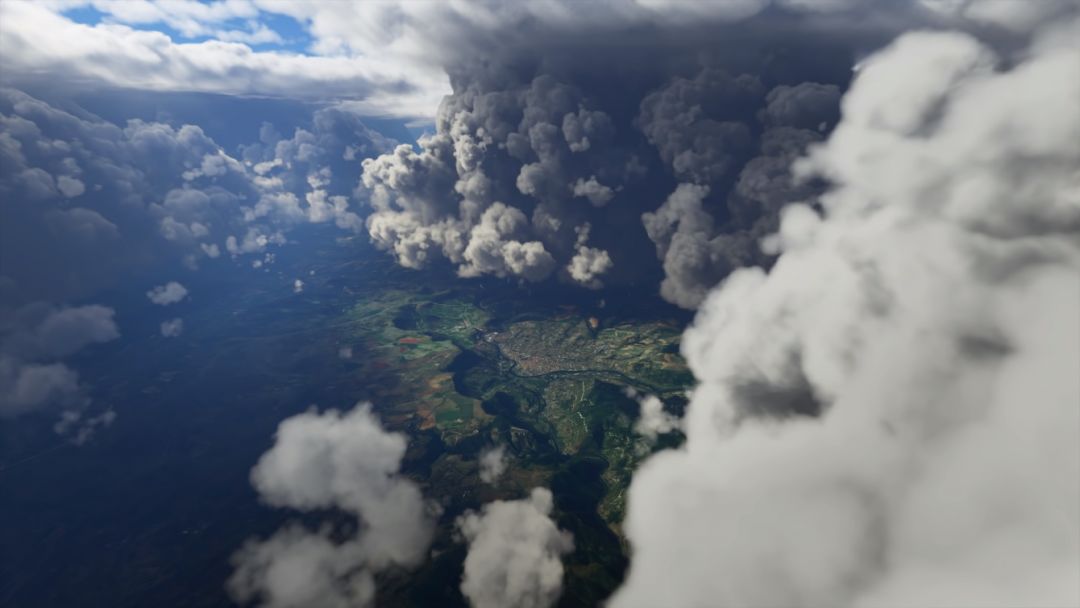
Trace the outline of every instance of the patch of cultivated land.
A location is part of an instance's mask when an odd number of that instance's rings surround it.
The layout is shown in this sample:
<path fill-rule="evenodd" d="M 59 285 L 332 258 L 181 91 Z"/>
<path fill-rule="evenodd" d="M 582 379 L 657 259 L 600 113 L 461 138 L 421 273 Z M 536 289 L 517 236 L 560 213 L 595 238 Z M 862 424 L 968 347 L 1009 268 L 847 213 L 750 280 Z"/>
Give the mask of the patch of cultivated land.
<path fill-rule="evenodd" d="M 566 525 L 575 532 L 582 563 L 568 566 L 569 587 L 596 585 L 619 569 L 620 543 L 617 534 L 625 506 L 625 492 L 635 466 L 655 448 L 633 432 L 639 406 L 626 389 L 657 395 L 667 402 L 681 402 L 692 377 L 678 353 L 680 330 L 666 321 L 625 321 L 591 318 L 570 307 L 526 309 L 516 302 L 499 301 L 490 290 L 481 297 L 467 289 L 440 291 L 411 290 L 388 285 L 359 296 L 346 312 L 342 342 L 358 354 L 349 364 L 378 391 L 372 395 L 389 427 L 408 431 L 411 437 L 438 436 L 426 456 L 425 493 L 454 513 L 492 499 L 519 497 L 537 485 L 553 488 Z M 508 472 L 494 485 L 481 484 L 477 472 L 479 451 L 491 445 L 504 445 L 509 461 Z M 615 560 L 600 569 L 597 562 Z M 671 436 L 665 446 L 679 441 Z"/>
<path fill-rule="evenodd" d="M 676 373 L 685 371 L 685 365 L 679 356 L 672 351 L 680 336 L 678 329 L 665 323 L 621 324 L 610 327 L 590 328 L 587 318 L 566 315 L 546 320 L 530 320 L 513 323 L 505 331 L 492 334 L 491 338 L 500 348 L 503 354 L 517 364 L 516 372 L 522 375 L 540 375 L 563 371 L 615 371 L 632 378 L 644 372 L 651 377 L 658 377 L 657 372 L 669 371 Z"/>

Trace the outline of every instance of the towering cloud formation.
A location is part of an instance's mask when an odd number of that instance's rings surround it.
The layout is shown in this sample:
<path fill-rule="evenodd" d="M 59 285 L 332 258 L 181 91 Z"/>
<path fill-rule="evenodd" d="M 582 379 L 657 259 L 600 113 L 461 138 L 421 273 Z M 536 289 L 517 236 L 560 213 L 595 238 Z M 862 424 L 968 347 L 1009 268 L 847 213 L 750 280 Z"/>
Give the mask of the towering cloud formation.
<path fill-rule="evenodd" d="M 707 291 L 735 268 L 767 260 L 758 241 L 775 230 L 781 206 L 811 197 L 821 190 L 814 182 L 792 183 L 789 164 L 832 128 L 839 115 L 839 99 L 859 49 L 884 42 L 890 27 L 862 23 L 859 37 L 848 19 L 829 21 L 801 13 L 798 25 L 760 15 L 732 26 L 729 19 L 755 14 L 756 9 L 736 16 L 720 10 L 704 19 L 710 27 L 661 22 L 646 36 L 637 35 L 618 19 L 582 32 L 548 16 L 532 22 L 512 11 L 499 15 L 523 31 L 524 41 L 484 31 L 482 26 L 446 34 L 460 43 L 445 55 L 454 91 L 439 108 L 435 133 L 421 140 L 418 149 L 406 146 L 364 163 L 363 185 L 374 210 L 365 223 L 372 240 L 405 266 L 418 269 L 440 258 L 450 261 L 462 277 L 489 275 L 537 281 L 553 276 L 591 289 L 615 282 L 662 281 L 661 296 L 685 308 L 696 308 Z"/>
<path fill-rule="evenodd" d="M 684 351 L 699 381 L 685 419 L 686 446 L 654 456 L 634 475 L 625 528 L 634 549 L 628 580 L 612 601 L 614 606 L 1046 606 L 1080 604 L 1080 458 L 1080 316 L 1080 47 L 1076 22 L 1046 33 L 1014 61 L 1003 62 L 971 37 L 957 33 L 911 33 L 863 62 L 853 87 L 843 100 L 843 119 L 826 144 L 799 165 L 800 173 L 825 175 L 836 186 L 820 200 L 820 211 L 800 204 L 787 209 L 772 247 L 781 254 L 772 270 L 740 269 L 708 296 L 684 341 Z M 789 92 L 775 94 L 775 113 L 789 115 L 780 102 Z"/>
<path fill-rule="evenodd" d="M 237 568 L 227 587 L 237 601 L 259 600 L 264 607 L 295 608 L 306 606 L 370 606 L 375 594 L 374 573 L 391 566 L 412 566 L 422 561 L 431 539 L 433 522 L 416 484 L 398 475 L 406 444 L 403 435 L 385 432 L 367 404 L 360 404 L 345 415 L 333 409 L 321 414 L 312 411 L 289 418 L 280 424 L 274 447 L 263 455 L 250 476 L 262 499 L 271 505 L 301 510 L 338 509 L 356 516 L 358 528 L 342 542 L 336 541 L 332 530 L 325 528 L 315 533 L 296 524 L 282 530 L 269 539 L 250 542 L 233 557 Z"/>
<path fill-rule="evenodd" d="M 535 488 L 528 498 L 515 501 L 496 501 L 485 505 L 482 513 L 467 513 L 459 519 L 458 525 L 469 544 L 461 590 L 474 608 L 544 608 L 553 604 L 561 592 L 563 567 L 559 557 L 573 550 L 572 536 L 567 532 L 559 530 L 549 517 L 553 505 L 551 492 L 543 488 Z"/>
<path fill-rule="evenodd" d="M 593 285 L 606 268 L 605 263 L 588 260 L 606 255 L 602 251 L 585 247 L 589 232 L 582 212 L 573 212 L 572 195 L 585 196 L 594 206 L 608 202 L 612 191 L 598 183 L 591 169 L 599 162 L 589 149 L 611 136 L 611 121 L 604 113 L 590 110 L 581 92 L 544 74 L 529 81 L 492 90 L 479 83 L 470 83 L 440 106 L 436 134 L 421 140 L 419 152 L 402 145 L 394 153 L 364 162 L 363 184 L 371 196 L 374 212 L 366 222 L 374 243 L 392 252 L 403 266 L 419 268 L 437 254 L 458 265 L 458 274 L 468 277 L 486 274 L 520 277 L 533 282 L 547 278 L 576 248 L 582 259 L 570 264 L 575 269 L 565 276 Z"/>
<path fill-rule="evenodd" d="M 435 132 L 416 148 L 402 147 L 365 165 L 364 182 L 375 210 L 366 223 L 372 239 L 405 266 L 418 268 L 445 257 L 464 276 L 494 275 L 542 280 L 552 275 L 591 288 L 622 281 L 662 281 L 661 296 L 681 307 L 696 309 L 709 289 L 736 268 L 771 263 L 771 256 L 761 250 L 761 239 L 777 229 L 779 210 L 787 204 L 809 200 L 821 193 L 820 181 L 793 182 L 789 165 L 827 135 L 839 117 L 839 100 L 858 58 L 881 46 L 902 30 L 923 26 L 971 28 L 1012 45 L 1030 26 L 1072 14 L 1069 2 L 937 2 L 933 0 L 858 2 L 827 0 L 756 0 L 720 3 L 613 1 L 601 10 L 576 3 L 546 2 L 543 8 L 507 6 L 497 2 L 412 6 L 379 14 L 418 46 L 436 46 L 454 87 L 439 109 Z M 335 25 L 315 17 L 320 29 L 363 46 Z M 485 212 L 492 207 L 503 221 L 496 230 Z M 643 257 L 649 240 L 658 259 Z"/>

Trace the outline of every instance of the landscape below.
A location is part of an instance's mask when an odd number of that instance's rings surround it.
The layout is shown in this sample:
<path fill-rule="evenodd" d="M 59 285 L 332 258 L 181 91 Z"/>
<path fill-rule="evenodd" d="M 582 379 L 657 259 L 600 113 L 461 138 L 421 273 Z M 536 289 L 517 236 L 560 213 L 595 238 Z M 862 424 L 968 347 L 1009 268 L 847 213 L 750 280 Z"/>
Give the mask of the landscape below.
<path fill-rule="evenodd" d="M 388 429 L 406 434 L 410 445 L 402 469 L 442 511 L 430 558 L 417 569 L 380 574 L 378 605 L 466 605 L 458 588 L 466 548 L 455 535 L 455 518 L 492 500 L 521 498 L 538 485 L 553 490 L 556 523 L 574 535 L 575 551 L 563 559 L 567 570 L 561 605 L 597 605 L 621 582 L 628 561 L 620 529 L 631 472 L 651 451 L 679 444 L 678 432 L 661 436 L 656 444 L 634 432 L 640 405 L 629 393 L 657 395 L 673 413 L 681 413 L 692 378 L 677 350 L 687 316 L 648 293 L 626 289 L 595 292 L 555 285 L 529 286 L 493 279 L 462 281 L 443 268 L 420 272 L 401 268 L 361 239 L 322 238 L 280 249 L 272 266 L 263 269 L 207 268 L 182 278 L 193 294 L 182 312 L 186 331 L 178 338 L 162 338 L 141 289 L 113 293 L 125 340 L 106 345 L 77 362 L 97 404 L 114 408 L 119 415 L 114 425 L 82 448 L 63 444 L 51 432 L 48 419 L 0 438 L 0 465 L 10 488 L 34 477 L 35 494 L 3 497 L 0 516 L 30 522 L 2 539 L 29 564 L 23 575 L 0 577 L 0 603 L 30 607 L 83 602 L 121 606 L 180 603 L 195 606 L 230 606 L 223 584 L 231 571 L 230 557 L 248 537 L 268 535 L 285 521 L 298 519 L 314 527 L 329 521 L 343 530 L 354 523 L 341 513 L 300 514 L 260 504 L 248 481 L 249 470 L 271 443 L 278 422 L 309 407 L 346 409 L 369 400 Z M 509 467 L 490 485 L 479 478 L 479 454 L 503 445 Z M 45 564 L 65 569 L 66 585 L 44 585 Z M 303 291 L 293 293 L 294 277 L 303 277 Z"/>

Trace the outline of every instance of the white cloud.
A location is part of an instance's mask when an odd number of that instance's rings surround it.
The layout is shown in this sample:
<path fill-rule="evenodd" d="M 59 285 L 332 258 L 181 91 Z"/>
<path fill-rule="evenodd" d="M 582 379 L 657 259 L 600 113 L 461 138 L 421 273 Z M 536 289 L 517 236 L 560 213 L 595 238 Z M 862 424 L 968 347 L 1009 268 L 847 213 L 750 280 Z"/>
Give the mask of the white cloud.
<path fill-rule="evenodd" d="M 165 306 L 179 302 L 185 298 L 188 294 L 188 290 L 181 284 L 175 281 L 171 281 L 163 285 L 156 286 L 146 293 L 148 299 L 155 304 Z"/>
<path fill-rule="evenodd" d="M 65 175 L 61 175 L 56 178 L 57 188 L 66 198 L 73 198 L 85 193 L 85 185 L 78 179 Z"/>
<path fill-rule="evenodd" d="M 582 286 L 592 289 L 598 289 L 604 286 L 600 277 L 610 271 L 614 265 L 608 252 L 604 250 L 587 246 L 591 229 L 589 222 L 575 228 L 577 236 L 575 247 L 576 253 L 570 260 L 565 269 L 570 278 Z"/>
<path fill-rule="evenodd" d="M 259 23 L 249 31 L 235 30 L 218 31 L 214 33 L 214 37 L 219 40 L 227 42 L 237 42 L 249 45 L 280 44 L 285 42 L 283 38 L 275 31 Z"/>
<path fill-rule="evenodd" d="M 528 498 L 512 501 L 495 501 L 484 506 L 481 513 L 468 512 L 457 520 L 459 528 L 469 544 L 461 587 L 462 592 L 474 608 L 544 608 L 553 604 L 561 592 L 564 571 L 561 556 L 574 550 L 572 536 L 566 531 L 559 530 L 549 516 L 553 505 L 551 491 L 535 487 Z"/>
<path fill-rule="evenodd" d="M 241 240 L 232 234 L 226 238 L 226 250 L 233 256 L 252 253 L 262 253 L 269 245 L 283 245 L 286 241 L 284 234 L 279 231 L 271 233 L 257 227 L 252 227 L 247 230 Z"/>
<path fill-rule="evenodd" d="M 232 558 L 238 569 L 228 581 L 228 590 L 238 601 L 245 602 L 258 597 L 263 608 L 301 608 L 311 606 L 330 608 L 361 608 L 372 605 L 375 595 L 375 582 L 371 572 L 365 569 L 357 569 L 357 563 L 364 563 L 363 548 L 357 540 L 337 544 L 324 533 L 315 533 L 298 526 L 288 526 L 265 541 L 250 541 Z"/>
<path fill-rule="evenodd" d="M 12 329 L 3 333 L 3 344 L 1 350 L 26 359 L 42 359 L 66 357 L 93 343 L 107 342 L 120 336 L 114 318 L 115 312 L 112 308 L 96 305 L 58 308 L 42 303 L 35 303 L 24 307 L 12 313 L 9 321 Z"/>
<path fill-rule="evenodd" d="M 257 200 L 258 193 L 243 165 L 230 157 L 196 125 L 177 126 L 133 119 L 120 126 L 97 118 L 65 99 L 66 111 L 14 89 L 0 88 L 0 194 L 7 202 L 0 211 L 0 224 L 20 226 L 20 230 L 5 234 L 2 257 L 18 257 L 22 263 L 4 265 L 0 273 L 12 282 L 21 302 L 47 299 L 61 302 L 92 297 L 97 290 L 115 283 L 133 269 L 160 261 L 213 254 L 210 238 L 223 240 L 229 232 L 242 234 L 250 227 L 242 216 L 242 200 Z M 276 223 L 278 218 L 268 218 L 265 223 Z"/>
<path fill-rule="evenodd" d="M 548 277 L 556 263 L 540 241 L 523 242 L 519 239 L 525 236 L 530 221 L 519 209 L 496 202 L 483 212 L 479 222 L 469 231 L 469 241 L 463 252 L 464 263 L 459 267 L 459 276 L 474 277 L 484 274 L 493 274 L 498 277 L 519 276 L 531 281 L 538 281 Z"/>
<path fill-rule="evenodd" d="M 836 187 L 822 199 L 824 216 L 804 205 L 787 209 L 775 244 L 782 253 L 772 270 L 738 270 L 708 296 L 682 345 L 699 383 L 687 410 L 685 447 L 656 454 L 634 473 L 625 525 L 634 557 L 627 581 L 612 600 L 612 606 L 1019 606 L 1080 605 L 1080 463 L 1075 456 L 1080 440 L 1080 316 L 1080 196 L 1080 90 L 1074 86 L 1080 65 L 1074 36 L 1036 45 L 1024 60 L 996 69 L 993 55 L 966 35 L 955 33 L 910 33 L 865 63 L 844 102 L 844 120 L 801 171 L 826 174 Z"/>
<path fill-rule="evenodd" d="M 57 403 L 67 405 L 78 399 L 80 392 L 77 373 L 62 363 L 45 364 L 23 363 L 11 357 L 0 356 L 0 417 L 12 417 L 34 411 L 45 406 Z"/>
<path fill-rule="evenodd" d="M 607 204 L 614 196 L 614 191 L 609 187 L 600 183 L 594 175 L 587 180 L 580 178 L 572 185 L 572 192 L 575 197 L 586 197 L 594 206 L 601 207 Z"/>
<path fill-rule="evenodd" d="M 304 282 L 300 279 L 296 279 L 293 283 L 293 289 L 294 293 L 302 293 L 304 288 Z"/>
<path fill-rule="evenodd" d="M 246 43 L 267 43 L 275 36 L 264 27 L 245 32 L 209 27 L 224 17 L 178 15 L 172 3 L 119 2 L 100 5 L 114 15 L 111 21 L 92 26 L 75 23 L 54 10 L 49 4 L 14 0 L 0 5 L 0 56 L 4 57 L 5 78 L 27 77 L 47 73 L 57 79 L 163 91 L 196 91 L 240 95 L 351 99 L 362 105 L 368 114 L 412 118 L 430 115 L 448 89 L 446 77 L 439 69 L 392 54 L 318 56 L 269 51 L 253 51 Z M 193 35 L 212 35 L 216 38 L 201 42 L 177 42 L 162 32 L 133 29 L 117 21 L 136 25 L 163 22 Z"/>
<path fill-rule="evenodd" d="M 96 0 L 89 3 L 97 10 L 109 16 L 110 20 L 131 24 L 148 24 L 161 23 L 167 25 L 186 37 L 206 36 L 213 33 L 215 24 L 238 19 L 252 19 L 258 16 L 258 10 L 253 3 L 247 0 L 231 0 L 211 2 L 202 2 L 195 0 L 170 0 L 163 2 L 155 0 Z M 78 2 L 68 2 L 68 5 L 87 4 Z"/>
<path fill-rule="evenodd" d="M 76 372 L 59 360 L 74 354 L 92 344 L 112 341 L 120 335 L 114 320 L 115 310 L 97 305 L 59 308 L 40 302 L 27 305 L 13 311 L 0 309 L 0 417 L 12 417 L 52 407 L 64 408 L 71 417 L 87 406 L 89 401 L 83 394 Z"/>
<path fill-rule="evenodd" d="M 67 410 L 61 413 L 60 418 L 54 426 L 54 431 L 59 435 L 67 437 L 74 445 L 84 445 L 94 437 L 99 429 L 110 427 L 117 417 L 116 412 L 111 408 L 97 415 L 88 417 L 78 410 Z"/>
<path fill-rule="evenodd" d="M 180 318 L 173 318 L 175 319 L 168 320 L 161 323 L 160 328 L 161 335 L 165 337 L 177 337 L 182 334 L 184 327 L 183 320 Z"/>
<path fill-rule="evenodd" d="M 486 450 L 479 456 L 479 477 L 484 483 L 493 484 L 504 474 L 508 466 L 505 446 L 500 445 Z"/>
<path fill-rule="evenodd" d="M 654 442 L 659 435 L 671 432 L 680 428 L 680 419 L 664 410 L 663 403 L 660 399 L 651 394 L 639 399 L 640 409 L 640 415 L 634 426 L 635 432 Z"/>
<path fill-rule="evenodd" d="M 414 483 L 398 474 L 406 446 L 404 435 L 386 432 L 365 402 L 345 414 L 333 409 L 320 414 L 313 410 L 287 419 L 279 425 L 274 446 L 262 456 L 250 475 L 253 485 L 267 504 L 304 511 L 334 508 L 353 514 L 362 524 L 343 542 L 334 542 L 325 531 L 317 533 L 295 526 L 285 528 L 267 540 L 251 541 L 233 558 L 237 569 L 228 584 L 231 595 L 243 603 L 257 598 L 269 606 L 368 606 L 374 594 L 373 573 L 390 566 L 414 566 L 424 558 L 434 530 L 430 510 Z"/>

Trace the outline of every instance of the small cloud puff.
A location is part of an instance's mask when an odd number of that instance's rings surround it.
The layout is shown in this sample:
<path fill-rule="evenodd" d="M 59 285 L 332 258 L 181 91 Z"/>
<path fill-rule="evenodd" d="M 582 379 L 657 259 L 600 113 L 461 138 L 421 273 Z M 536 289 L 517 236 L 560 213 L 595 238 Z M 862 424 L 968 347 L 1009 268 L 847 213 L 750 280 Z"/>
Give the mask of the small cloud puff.
<path fill-rule="evenodd" d="M 160 327 L 161 335 L 165 337 L 176 337 L 180 336 L 183 330 L 183 320 L 180 318 L 175 318 L 161 323 Z"/>
<path fill-rule="evenodd" d="M 155 304 L 166 306 L 179 302 L 185 298 L 188 294 L 188 290 L 181 284 L 175 281 L 171 281 L 164 285 L 157 286 L 150 290 L 146 294 L 149 300 Z"/>

